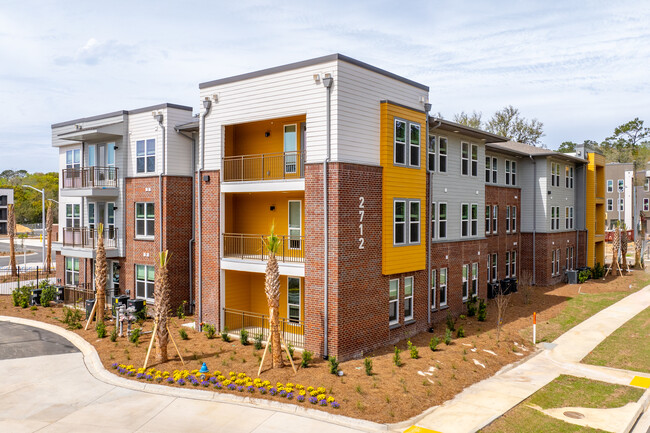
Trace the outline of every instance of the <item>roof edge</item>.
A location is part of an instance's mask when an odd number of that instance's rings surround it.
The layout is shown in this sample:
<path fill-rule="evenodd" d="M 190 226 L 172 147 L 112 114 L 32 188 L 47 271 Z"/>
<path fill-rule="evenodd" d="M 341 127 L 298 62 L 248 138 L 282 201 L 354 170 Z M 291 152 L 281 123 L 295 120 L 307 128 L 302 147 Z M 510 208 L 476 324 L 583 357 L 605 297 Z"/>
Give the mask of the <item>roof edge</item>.
<path fill-rule="evenodd" d="M 169 103 L 163 103 L 154 105 L 131 110 L 121 110 L 88 117 L 80 118 L 76 119 L 53 124 L 51 126 L 52 129 L 65 126 L 73 125 L 79 123 L 93 121 L 128 114 L 136 114 L 152 110 L 156 110 L 168 108 L 179 109 L 189 111 L 193 111 L 192 107 Z"/>

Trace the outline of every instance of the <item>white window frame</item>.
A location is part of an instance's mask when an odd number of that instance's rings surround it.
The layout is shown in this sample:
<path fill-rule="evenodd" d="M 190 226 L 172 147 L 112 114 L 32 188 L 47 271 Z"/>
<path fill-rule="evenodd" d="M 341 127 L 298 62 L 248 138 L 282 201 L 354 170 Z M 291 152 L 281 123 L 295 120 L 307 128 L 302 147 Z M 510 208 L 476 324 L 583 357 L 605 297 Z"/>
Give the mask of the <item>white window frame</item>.
<path fill-rule="evenodd" d="M 419 245 L 421 237 L 421 213 L 420 200 L 408 200 L 408 245 Z M 415 224 L 417 227 L 417 239 L 414 240 L 412 237 L 412 228 Z M 411 210 L 412 206 L 417 204 L 417 209 L 416 218 L 413 218 L 413 213 Z"/>
<path fill-rule="evenodd" d="M 81 205 L 76 203 L 67 203 L 66 206 L 66 228 L 81 228 Z"/>
<path fill-rule="evenodd" d="M 421 168 L 421 127 L 419 123 L 409 122 L 409 141 L 408 150 L 409 148 L 408 157 L 408 166 L 414 168 Z M 412 143 L 412 134 L 414 127 L 418 132 L 418 137 L 417 144 Z M 417 155 L 417 164 L 414 164 L 413 161 L 414 149 L 416 149 L 418 153 L 414 153 Z"/>
<path fill-rule="evenodd" d="M 150 139 L 136 140 L 136 161 L 135 166 L 137 174 L 150 173 L 156 172 L 156 138 L 148 138 Z M 138 165 L 138 161 L 141 159 L 143 162 L 143 168 L 141 171 Z M 142 143 L 143 148 L 142 152 L 139 151 L 138 146 Z M 153 149 L 150 153 L 149 144 L 153 143 Z M 150 171 L 150 166 L 149 162 L 151 159 L 153 167 Z"/>
<path fill-rule="evenodd" d="M 477 203 L 473 203 L 471 204 L 470 215 L 470 234 L 473 238 L 474 237 L 478 236 L 478 205 Z"/>
<path fill-rule="evenodd" d="M 510 278 L 510 253 L 511 252 L 507 251 L 505 253 L 505 274 L 506 278 Z"/>
<path fill-rule="evenodd" d="M 302 200 L 288 200 L 287 216 L 288 238 L 288 248 L 292 250 L 302 250 Z M 299 227 L 291 227 L 290 215 L 291 207 L 292 203 L 298 203 L 299 216 L 298 219 Z M 294 233 L 297 229 L 298 233 L 296 240 L 296 234 Z"/>
<path fill-rule="evenodd" d="M 430 135 L 428 140 L 427 155 L 427 168 L 429 172 L 435 172 L 436 163 L 436 159 L 437 155 L 436 154 L 437 141 L 435 135 Z"/>
<path fill-rule="evenodd" d="M 607 210 L 608 212 L 612 212 L 613 210 L 613 200 L 612 198 L 608 198 L 607 201 Z"/>
<path fill-rule="evenodd" d="M 492 216 L 492 234 L 498 234 L 498 205 L 493 205 Z"/>
<path fill-rule="evenodd" d="M 517 171 L 517 165 L 516 161 L 512 161 L 511 159 L 511 184 L 509 185 L 515 186 L 517 185 L 516 178 L 517 174 L 516 169 Z"/>
<path fill-rule="evenodd" d="M 65 257 L 65 284 L 68 286 L 73 286 L 77 287 L 79 285 L 80 265 L 80 259 L 76 257 Z"/>
<path fill-rule="evenodd" d="M 491 157 L 486 155 L 485 160 L 485 182 L 487 183 L 491 183 Z"/>
<path fill-rule="evenodd" d="M 511 215 L 511 233 L 516 233 L 517 229 L 517 206 L 512 206 Z"/>
<path fill-rule="evenodd" d="M 574 270 L 574 248 L 572 245 L 570 248 L 570 265 L 571 265 L 570 269 Z"/>
<path fill-rule="evenodd" d="M 606 182 L 607 187 L 606 191 L 609 193 L 612 193 L 613 191 L 613 181 L 612 179 L 608 179 Z"/>
<path fill-rule="evenodd" d="M 421 164 L 421 127 L 419 123 L 413 122 L 403 119 L 395 117 L 394 120 L 394 143 L 393 147 L 394 161 L 394 165 L 415 168 L 420 168 Z M 397 134 L 397 123 L 399 122 L 405 124 L 405 142 L 398 141 Z M 404 144 L 404 162 L 398 162 L 397 157 L 399 153 L 397 149 L 398 144 Z M 417 129 L 418 137 L 417 145 L 412 142 L 412 132 Z M 417 164 L 413 163 L 412 158 L 413 152 L 417 147 Z"/>
<path fill-rule="evenodd" d="M 491 233 L 491 228 L 492 224 L 491 217 L 491 213 L 492 205 L 486 205 L 485 208 L 485 234 L 488 235 Z"/>
<path fill-rule="evenodd" d="M 152 295 L 155 293 L 155 270 L 154 266 L 147 265 L 135 264 L 135 291 L 136 299 L 143 299 L 150 303 L 154 303 L 154 297 L 148 297 L 147 295 L 148 289 L 150 286 Z M 144 267 L 144 280 L 138 278 L 138 267 Z M 143 284 L 144 295 L 140 295 L 138 288 L 138 282 Z M 150 268 L 154 270 L 154 279 L 149 279 L 149 274 Z"/>
<path fill-rule="evenodd" d="M 66 151 L 66 169 L 81 169 L 81 153 L 80 149 L 72 149 Z"/>
<path fill-rule="evenodd" d="M 431 216 L 430 225 L 430 235 L 432 240 L 435 240 L 437 229 L 436 231 L 437 212 L 437 207 L 436 202 L 432 202 L 431 204 L 431 208 L 430 212 Z"/>
<path fill-rule="evenodd" d="M 155 202 L 136 202 L 134 211 L 135 223 L 135 237 L 138 238 L 150 239 L 155 237 L 156 228 L 155 207 Z M 142 218 L 138 218 L 138 205 L 143 205 L 144 213 Z M 154 216 L 151 218 L 149 217 L 147 212 L 149 207 L 153 207 Z M 143 222 L 143 232 L 141 233 L 138 232 L 138 224 L 139 220 Z M 148 222 L 153 222 L 153 233 L 149 233 Z"/>
<path fill-rule="evenodd" d="M 497 281 L 498 279 L 498 254 L 493 252 L 492 257 L 492 269 L 491 274 L 493 283 Z"/>
<path fill-rule="evenodd" d="M 571 229 L 571 231 L 574 227 L 574 210 L 573 206 L 570 206 L 569 209 L 569 229 Z"/>
<path fill-rule="evenodd" d="M 478 282 L 479 264 L 478 262 L 474 262 L 473 264 L 472 262 L 472 276 L 471 291 L 470 293 L 471 297 L 478 297 Z"/>
<path fill-rule="evenodd" d="M 414 297 L 414 276 L 408 276 L 404 278 L 404 320 L 405 322 L 414 320 L 414 305 L 413 301 Z M 410 313 L 411 314 L 407 315 L 407 305 L 410 305 Z M 409 286 L 410 281 L 410 295 L 408 294 L 407 289 Z"/>
<path fill-rule="evenodd" d="M 462 267 L 462 299 L 463 301 L 467 301 L 469 297 L 469 279 L 470 265 L 468 264 L 463 264 Z"/>
<path fill-rule="evenodd" d="M 460 174 L 463 176 L 469 176 L 470 170 L 470 144 L 467 142 L 461 142 L 461 170 Z"/>
<path fill-rule="evenodd" d="M 447 239 L 447 223 L 448 217 L 447 213 L 448 209 L 447 202 L 438 202 L 438 230 L 437 234 L 439 239 Z M 444 220 L 442 217 L 441 206 L 444 206 Z M 444 228 L 444 237 L 443 234 L 443 226 Z"/>
<path fill-rule="evenodd" d="M 389 282 L 389 326 L 394 325 L 399 323 L 399 317 L 400 313 L 399 308 L 399 279 L 390 279 Z M 395 290 L 396 295 L 394 299 L 391 299 L 391 284 L 396 283 L 397 285 L 396 292 Z M 391 304 L 395 304 L 395 307 L 394 307 L 396 315 L 395 319 L 391 320 L 390 319 Z"/>
<path fill-rule="evenodd" d="M 448 281 L 448 268 L 440 268 L 439 297 L 440 295 L 439 306 L 441 308 L 446 307 L 448 303 L 447 291 Z M 442 301 L 444 297 L 444 302 Z"/>
<path fill-rule="evenodd" d="M 95 202 L 88 202 L 88 227 L 91 231 L 95 229 L 95 224 L 96 212 L 95 210 L 96 206 Z"/>
<path fill-rule="evenodd" d="M 568 176 L 567 174 L 568 179 L 566 183 L 567 183 L 567 188 L 572 189 L 573 189 L 574 185 L 574 167 L 570 166 L 566 166 L 568 167 Z"/>
<path fill-rule="evenodd" d="M 513 163 L 513 161 L 505 159 L 505 185 L 511 185 L 511 166 Z"/>
<path fill-rule="evenodd" d="M 625 187 L 624 180 L 625 179 L 618 179 L 617 187 L 619 192 L 624 192 Z"/>
<path fill-rule="evenodd" d="M 516 257 L 517 253 L 514 249 L 511 253 L 511 265 L 510 263 L 511 271 L 511 277 L 514 278 L 515 278 L 517 274 L 516 273 L 517 269 L 516 268 Z"/>
<path fill-rule="evenodd" d="M 296 277 L 288 276 L 287 279 L 287 318 L 290 323 L 299 323 L 302 319 L 302 280 L 300 277 Z M 298 304 L 292 303 L 290 302 L 289 289 L 290 284 L 290 280 L 298 280 Z M 291 317 L 291 307 L 298 307 L 298 318 L 296 319 Z"/>
<path fill-rule="evenodd" d="M 498 183 L 498 161 L 497 157 L 492 157 L 492 181 L 493 185 Z"/>
<path fill-rule="evenodd" d="M 650 178 L 646 177 L 644 180 L 644 186 L 643 188 L 645 192 L 646 192 L 650 191 Z"/>
<path fill-rule="evenodd" d="M 419 199 L 404 199 L 400 198 L 398 199 L 394 199 L 393 212 L 393 246 L 419 245 L 421 237 L 421 226 L 420 222 L 421 216 L 421 204 Z M 398 203 L 404 203 L 404 221 L 396 221 L 396 208 Z M 404 242 L 400 243 L 396 242 L 397 226 L 403 224 L 404 228 Z M 417 219 L 411 219 L 411 204 L 417 204 L 418 208 Z M 417 240 L 412 240 L 411 235 L 411 227 L 416 224 L 418 228 L 417 235 Z"/>
<path fill-rule="evenodd" d="M 555 258 L 556 254 L 555 250 L 552 250 L 551 260 L 552 262 L 552 271 L 551 276 L 555 276 Z"/>
<path fill-rule="evenodd" d="M 431 300 L 430 307 L 432 311 L 436 311 L 436 298 L 437 276 L 437 271 L 436 269 L 432 269 L 431 274 L 431 281 L 430 292 Z"/>
<path fill-rule="evenodd" d="M 562 251 L 558 248 L 556 251 L 556 269 L 557 275 L 560 275 L 560 269 L 559 265 L 560 261 L 560 251 Z"/>
<path fill-rule="evenodd" d="M 393 246 L 401 246 L 408 245 L 407 238 L 408 240 L 407 225 L 408 227 L 407 220 L 408 222 L 407 213 L 407 206 L 408 200 L 402 199 L 395 199 L 393 205 Z M 399 202 L 403 205 L 403 221 L 397 221 L 397 214 L 396 209 Z M 397 230 L 398 225 L 403 226 L 403 242 L 397 242 L 396 236 L 398 231 Z"/>
<path fill-rule="evenodd" d="M 570 268 L 569 266 L 569 262 L 570 254 L 569 256 L 570 247 L 566 247 L 566 251 L 565 264 L 567 270 L 571 269 Z"/>
<path fill-rule="evenodd" d="M 510 210 L 511 210 L 510 206 L 506 206 L 506 208 L 505 229 L 506 233 L 510 233 Z"/>
<path fill-rule="evenodd" d="M 461 220 L 461 234 L 460 232 L 461 237 L 469 237 L 470 229 L 469 225 L 470 223 L 470 205 L 467 203 L 461 203 L 461 215 L 460 213 Z"/>
<path fill-rule="evenodd" d="M 643 198 L 643 211 L 649 211 L 650 209 L 650 199 L 648 198 Z"/>
<path fill-rule="evenodd" d="M 409 122 L 403 119 L 394 118 L 394 141 L 393 145 L 394 165 L 399 166 L 408 166 L 408 162 L 409 138 L 410 127 L 408 126 Z M 397 129 L 398 123 L 404 123 L 404 140 L 402 141 L 398 140 Z M 398 144 L 403 146 L 402 152 L 398 152 Z M 398 161 L 398 155 L 402 155 L 403 161 Z"/>
<path fill-rule="evenodd" d="M 472 177 L 477 177 L 478 175 L 478 154 L 479 152 L 478 145 L 474 144 L 470 144 L 470 172 Z"/>
<path fill-rule="evenodd" d="M 447 173 L 448 141 L 447 137 L 439 136 L 438 139 L 438 173 Z M 444 147 L 443 145 L 444 142 Z M 444 148 L 444 153 L 443 151 Z"/>

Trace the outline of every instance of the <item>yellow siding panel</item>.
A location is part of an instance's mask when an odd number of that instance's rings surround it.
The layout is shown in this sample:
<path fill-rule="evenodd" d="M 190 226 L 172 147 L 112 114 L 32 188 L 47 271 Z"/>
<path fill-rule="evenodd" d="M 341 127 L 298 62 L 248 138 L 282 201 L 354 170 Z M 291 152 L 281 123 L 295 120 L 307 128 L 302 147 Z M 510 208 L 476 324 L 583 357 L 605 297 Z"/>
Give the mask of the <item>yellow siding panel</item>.
<path fill-rule="evenodd" d="M 298 140 L 298 150 L 301 149 L 300 135 L 299 131 L 300 123 L 306 121 L 306 115 L 252 122 L 234 125 L 230 125 L 225 128 L 225 156 L 246 155 L 251 155 L 267 153 L 279 153 L 284 151 L 284 125 L 292 124 L 296 124 L 296 128 Z M 267 131 L 269 134 L 268 138 L 266 135 Z"/>
<path fill-rule="evenodd" d="M 256 193 L 226 194 L 226 232 L 231 233 L 258 234 L 269 234 L 271 227 L 275 223 L 275 233 L 280 236 L 288 235 L 288 209 L 290 200 L 297 200 L 301 202 L 301 224 L 303 237 L 304 233 L 304 192 L 292 192 L 286 193 L 271 192 L 267 193 Z M 275 209 L 271 210 L 272 205 Z"/>
<path fill-rule="evenodd" d="M 426 154 L 426 117 L 424 113 L 387 103 L 382 103 L 380 109 L 381 122 L 380 141 L 380 150 L 381 164 L 383 168 L 383 203 L 382 228 L 383 237 L 382 244 L 382 273 L 386 275 L 421 270 L 425 269 L 426 263 Z M 420 200 L 420 245 L 393 247 L 393 202 L 395 198 L 416 199 Z M 420 124 L 420 169 L 397 166 L 394 165 L 394 121 L 395 117 Z"/>
<path fill-rule="evenodd" d="M 230 308 L 245 311 L 250 311 L 251 305 L 249 293 L 250 279 L 251 273 L 227 270 L 225 272 L 225 300 L 226 308 Z"/>

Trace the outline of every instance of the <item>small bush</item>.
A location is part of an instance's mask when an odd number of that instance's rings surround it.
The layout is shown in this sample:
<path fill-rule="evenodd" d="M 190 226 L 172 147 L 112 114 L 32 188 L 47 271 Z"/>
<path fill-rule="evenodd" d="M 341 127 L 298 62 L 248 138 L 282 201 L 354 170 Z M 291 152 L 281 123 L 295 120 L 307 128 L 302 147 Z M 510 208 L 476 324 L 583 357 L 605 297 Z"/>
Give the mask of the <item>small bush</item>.
<path fill-rule="evenodd" d="M 179 330 L 179 334 L 182 340 L 188 340 L 189 338 L 187 333 L 185 329 L 181 327 Z"/>
<path fill-rule="evenodd" d="M 38 285 L 39 290 L 40 289 L 44 289 L 50 286 L 49 281 L 47 279 L 42 279 Z"/>
<path fill-rule="evenodd" d="M 366 375 L 370 376 L 372 375 L 373 363 L 371 358 L 367 357 L 364 360 L 364 366 Z"/>
<path fill-rule="evenodd" d="M 462 325 L 461 324 L 457 330 L 456 337 L 459 338 L 463 338 L 465 337 L 465 333 L 464 329 Z"/>
<path fill-rule="evenodd" d="M 434 336 L 430 339 L 429 346 L 431 350 L 432 351 L 436 351 L 436 349 L 440 341 L 439 338 Z"/>
<path fill-rule="evenodd" d="M 179 320 L 180 319 L 185 319 L 185 307 L 187 303 L 187 301 L 183 301 L 181 305 L 177 308 L 176 314 Z"/>
<path fill-rule="evenodd" d="M 62 322 L 67 325 L 69 329 L 81 329 L 82 327 L 81 321 L 83 317 L 82 312 L 75 308 L 64 308 L 64 318 Z"/>
<path fill-rule="evenodd" d="M 242 345 L 249 345 L 248 332 L 246 329 L 242 328 L 240 331 L 240 341 Z"/>
<path fill-rule="evenodd" d="M 58 295 L 58 291 L 55 287 L 51 286 L 48 286 L 42 290 L 40 298 L 41 306 L 45 307 L 49 307 L 50 303 L 56 299 L 57 299 Z"/>
<path fill-rule="evenodd" d="M 136 328 L 132 330 L 130 335 L 129 336 L 129 341 L 137 346 L 139 343 L 139 338 L 141 333 L 141 329 L 140 328 Z"/>
<path fill-rule="evenodd" d="M 401 350 L 395 346 L 393 359 L 393 363 L 398 367 L 401 367 L 402 364 L 400 356 Z"/>
<path fill-rule="evenodd" d="M 229 328 L 225 327 L 224 328 L 220 335 L 221 335 L 221 337 L 224 342 L 230 342 L 231 340 L 229 335 L 228 334 L 228 329 Z"/>
<path fill-rule="evenodd" d="M 293 357 L 295 349 L 291 344 L 292 343 L 288 343 L 287 346 L 287 351 L 288 351 L 291 358 L 292 360 L 293 358 Z"/>
<path fill-rule="evenodd" d="M 446 345 L 450 345 L 452 340 L 452 333 L 451 329 L 447 328 L 445 332 L 445 337 L 444 342 Z"/>
<path fill-rule="evenodd" d="M 455 329 L 455 322 L 453 318 L 449 312 L 447 315 L 446 322 L 447 328 L 453 332 Z"/>
<path fill-rule="evenodd" d="M 38 310 L 38 307 L 35 305 L 31 306 L 30 309 L 31 311 L 35 311 Z"/>
<path fill-rule="evenodd" d="M 147 307 L 148 306 L 144 305 L 142 310 L 138 312 L 135 313 L 136 318 L 138 322 L 142 323 L 147 317 L 148 316 Z"/>
<path fill-rule="evenodd" d="M 331 356 L 328 358 L 329 370 L 331 374 L 337 374 L 338 372 L 339 363 L 337 360 L 336 356 Z"/>
<path fill-rule="evenodd" d="M 579 272 L 578 277 L 578 282 L 582 284 L 592 277 L 592 273 L 590 269 L 586 269 L 584 270 Z"/>
<path fill-rule="evenodd" d="M 118 336 L 117 325 L 112 331 L 110 335 L 110 341 L 112 342 L 116 342 Z"/>
<path fill-rule="evenodd" d="M 30 286 L 24 286 L 16 289 L 12 290 L 12 301 L 14 306 L 23 308 L 27 308 L 29 304 L 30 292 Z"/>
<path fill-rule="evenodd" d="M 487 305 L 483 299 L 480 299 L 479 301 L 477 317 L 478 321 L 484 322 L 486 320 L 487 312 Z"/>
<path fill-rule="evenodd" d="M 413 359 L 418 359 L 419 357 L 418 349 L 417 346 L 413 345 L 411 341 L 409 339 L 407 342 L 407 346 L 409 351 L 410 357 Z"/>
<path fill-rule="evenodd" d="M 105 338 L 106 336 L 106 325 L 104 321 L 99 321 L 96 326 L 96 330 L 98 338 Z"/>
<path fill-rule="evenodd" d="M 257 350 L 261 350 L 263 346 L 262 341 L 263 337 L 262 334 L 257 334 L 254 341 L 254 348 Z"/>
<path fill-rule="evenodd" d="M 216 334 L 216 329 L 214 325 L 210 324 L 204 324 L 202 329 L 205 334 L 207 339 L 213 339 Z"/>
<path fill-rule="evenodd" d="M 476 315 L 477 311 L 477 298 L 476 296 L 472 296 L 467 302 L 467 315 L 468 317 L 472 317 Z"/>
<path fill-rule="evenodd" d="M 309 363 L 312 361 L 313 353 L 309 351 L 306 350 L 302 352 L 301 367 L 305 368 L 309 367 Z"/>
<path fill-rule="evenodd" d="M 599 279 L 603 277 L 605 272 L 605 270 L 603 266 L 598 262 L 592 270 L 592 275 L 594 279 Z"/>

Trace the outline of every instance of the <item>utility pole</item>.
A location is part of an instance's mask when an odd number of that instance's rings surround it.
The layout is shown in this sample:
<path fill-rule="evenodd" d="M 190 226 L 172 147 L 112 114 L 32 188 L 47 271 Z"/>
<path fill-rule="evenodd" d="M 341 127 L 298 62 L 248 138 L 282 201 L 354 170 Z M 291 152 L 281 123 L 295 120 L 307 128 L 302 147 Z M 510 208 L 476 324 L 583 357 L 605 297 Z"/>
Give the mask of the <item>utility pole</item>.
<path fill-rule="evenodd" d="M 43 266 L 45 267 L 46 252 L 45 225 L 45 193 L 44 189 L 40 190 L 30 185 L 21 185 L 26 188 L 30 188 L 37 191 L 41 193 L 42 199 L 42 252 L 42 256 Z"/>

